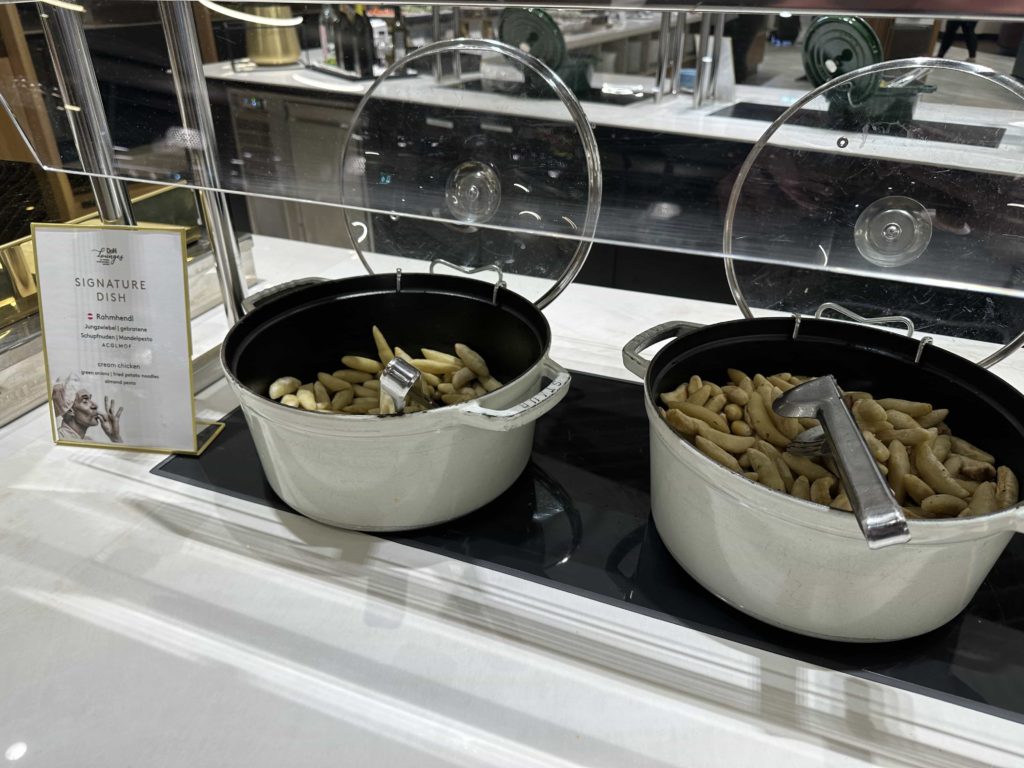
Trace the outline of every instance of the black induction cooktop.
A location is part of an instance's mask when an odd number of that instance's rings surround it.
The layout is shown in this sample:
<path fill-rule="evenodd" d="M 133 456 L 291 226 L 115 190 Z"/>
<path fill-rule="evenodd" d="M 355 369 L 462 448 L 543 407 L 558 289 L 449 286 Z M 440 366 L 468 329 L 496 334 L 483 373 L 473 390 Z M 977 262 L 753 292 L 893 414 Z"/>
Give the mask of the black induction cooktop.
<path fill-rule="evenodd" d="M 1024 536 L 1016 535 L 966 610 L 948 624 L 921 637 L 892 643 L 850 644 L 808 638 L 769 626 L 729 607 L 702 588 L 673 560 L 662 542 L 649 513 L 648 427 L 640 385 L 576 373 L 569 393 L 561 405 L 537 422 L 533 458 L 522 475 L 503 495 L 485 507 L 458 520 L 414 532 L 380 535 L 386 539 L 510 573 L 557 588 L 562 588 L 730 640 L 946 700 L 1024 723 Z M 268 486 L 243 416 L 237 409 L 227 417 L 225 431 L 201 457 L 172 457 L 155 468 L 153 473 L 266 505 L 295 515 Z"/>
<path fill-rule="evenodd" d="M 919 120 L 908 120 L 867 122 L 855 121 L 859 127 L 872 134 L 889 135 L 926 141 L 962 144 L 990 148 L 998 148 L 1006 131 L 1002 127 L 978 126 Z M 712 116 L 727 117 L 773 123 L 788 107 L 748 102 L 739 102 L 714 112 Z M 800 110 L 788 120 L 790 124 L 816 128 L 837 129 L 837 119 L 824 110 L 804 108 Z"/>

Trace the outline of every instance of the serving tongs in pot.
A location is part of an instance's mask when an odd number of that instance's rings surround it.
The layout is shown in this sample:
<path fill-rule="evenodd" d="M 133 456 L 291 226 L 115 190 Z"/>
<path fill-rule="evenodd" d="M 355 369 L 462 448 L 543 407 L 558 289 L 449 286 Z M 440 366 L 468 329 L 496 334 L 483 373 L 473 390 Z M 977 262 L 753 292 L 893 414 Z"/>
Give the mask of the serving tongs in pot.
<path fill-rule="evenodd" d="M 401 358 L 395 357 L 384 366 L 380 378 L 380 414 L 402 414 L 408 405 L 417 404 L 424 406 L 429 405 L 429 401 L 420 391 L 421 372 L 412 364 Z"/>
<path fill-rule="evenodd" d="M 784 417 L 818 419 L 842 480 L 854 514 L 870 549 L 876 549 L 909 541 L 910 534 L 904 513 L 873 457 L 861 432 L 842 398 L 842 394 L 832 375 L 817 378 L 792 388 L 777 399 L 773 405 L 775 412 Z"/>

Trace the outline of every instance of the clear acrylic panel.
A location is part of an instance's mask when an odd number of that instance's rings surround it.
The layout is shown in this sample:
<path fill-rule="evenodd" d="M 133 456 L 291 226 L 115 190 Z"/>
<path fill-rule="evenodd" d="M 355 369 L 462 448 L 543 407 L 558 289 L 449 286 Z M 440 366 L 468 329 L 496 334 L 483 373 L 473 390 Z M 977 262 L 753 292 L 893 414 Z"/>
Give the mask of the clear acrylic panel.
<path fill-rule="evenodd" d="M 520 252 L 526 259 L 508 268 L 557 280 L 586 236 L 567 223 L 586 218 L 579 139 L 563 101 L 551 92 L 532 90 L 525 78 L 503 83 L 504 71 L 488 72 L 480 54 L 466 53 L 461 73 L 450 63 L 416 62 L 416 73 L 381 85 L 360 121 L 399 107 L 399 119 L 374 140 L 388 143 L 385 155 L 346 158 L 345 143 L 359 102 L 374 82 L 343 77 L 322 68 L 314 17 L 307 13 L 298 29 L 302 52 L 295 62 L 263 66 L 247 58 L 245 22 L 237 22 L 229 57 L 203 67 L 214 126 L 213 142 L 219 189 L 231 193 L 336 206 L 339 220 L 363 221 L 374 237 L 359 248 L 394 256 L 433 259 L 446 250 L 461 266 L 481 266 L 487 254 Z M 840 292 L 869 296 L 888 308 L 905 287 L 957 297 L 965 291 L 979 294 L 965 325 L 975 327 L 989 305 L 1001 306 L 1024 294 L 1015 246 L 1020 240 L 1023 109 L 1020 92 L 981 73 L 933 69 L 907 85 L 891 82 L 917 69 L 890 63 L 890 71 L 863 76 L 875 95 L 857 109 L 839 109 L 827 97 L 808 101 L 771 139 L 746 184 L 736 213 L 732 255 L 758 278 L 744 289 L 752 306 L 795 307 L 804 287 L 777 276 L 797 266 L 812 281 L 833 287 L 861 280 Z M 557 76 L 580 101 L 598 144 L 603 194 L 594 242 L 721 258 L 729 192 L 749 151 L 776 117 L 807 91 L 741 85 L 696 108 L 689 93 L 653 97 L 661 15 L 655 11 L 615 9 L 548 13 L 560 24 L 568 52 Z M 86 20 L 91 59 L 101 85 L 102 113 L 110 132 L 114 178 L 195 186 L 193 136 L 183 129 L 156 3 L 110 2 L 89 4 Z M 65 102 L 40 24 L 38 4 L 18 5 L 31 52 L 32 76 L 0 72 L 0 92 L 40 161 L 46 168 L 85 174 L 72 129 L 88 106 Z M 457 133 L 473 122 L 482 153 L 509 159 L 499 172 L 503 204 L 488 215 L 471 206 L 438 204 L 442 187 L 487 189 L 494 179 L 478 165 L 461 168 L 448 157 L 429 185 L 389 173 L 388 166 L 408 161 L 408 150 L 451 150 Z M 920 203 L 900 231 L 925 221 L 933 225 L 926 251 L 894 267 L 862 257 L 851 241 L 859 212 L 885 197 L 906 197 Z M 617 57 L 585 44 L 592 36 L 625 36 Z M 571 150 L 552 142 L 539 159 L 540 125 L 576 142 Z M 99 12 L 129 23 L 105 38 L 91 21 Z M 541 204 L 512 211 L 521 182 Z M 399 127 L 410 132 L 402 155 L 393 140 Z M 699 14 L 679 14 L 689 32 L 699 26 Z M 518 140 L 534 136 L 529 153 L 514 154 Z M 941 305 L 929 314 L 946 319 L 952 312 Z M 688 34 L 687 61 L 692 64 L 694 34 Z M 564 168 L 557 182 L 543 172 Z M 1002 322 L 1010 333 L 1024 323 Z M 971 218 L 956 222 L 958 208 Z"/>

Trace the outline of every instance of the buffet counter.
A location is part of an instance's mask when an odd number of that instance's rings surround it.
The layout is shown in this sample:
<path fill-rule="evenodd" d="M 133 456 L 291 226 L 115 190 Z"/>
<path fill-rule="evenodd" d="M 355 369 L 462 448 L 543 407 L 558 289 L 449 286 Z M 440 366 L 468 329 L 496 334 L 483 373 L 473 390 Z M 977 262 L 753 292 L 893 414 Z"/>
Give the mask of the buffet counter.
<path fill-rule="evenodd" d="M 593 126 L 755 144 L 778 114 L 806 95 L 806 91 L 782 88 L 735 85 L 733 99 L 707 102 L 696 108 L 690 95 L 665 96 L 659 103 L 648 97 L 626 105 L 581 101 Z M 841 145 L 847 154 L 955 168 L 1006 173 L 1024 146 L 1024 118 L 1007 124 L 1007 112 L 959 103 L 959 93 L 951 103 L 925 96 L 914 110 L 915 120 L 937 125 L 984 129 L 999 126 L 1006 128 L 995 143 L 951 143 L 949 137 L 926 140 L 877 133 L 852 136 L 848 144 Z M 378 98 L 455 110 L 472 110 L 499 115 L 519 115 L 563 121 L 569 119 L 563 105 L 555 99 L 530 99 L 453 87 L 452 81 L 437 82 L 431 75 L 393 79 L 375 92 Z M 353 105 L 362 98 L 373 81 L 353 82 L 298 65 L 275 68 L 248 67 L 237 70 L 229 61 L 204 65 L 206 78 L 245 88 L 263 88 L 308 96 L 349 98 Z M 837 141 L 846 133 L 829 127 L 828 119 L 820 126 L 790 124 L 773 139 L 773 144 L 811 151 L 835 153 Z M 591 84 L 653 89 L 653 78 L 595 72 Z M 806 109 L 821 109 L 822 105 L 812 102 Z"/>
<path fill-rule="evenodd" d="M 0 464 L 0 689 L 0 752 L 24 765 L 314 765 L 609 766 L 729 765 L 798 766 L 914 765 L 927 766 L 1020 765 L 1024 758 L 1024 722 L 726 640 L 588 596 L 379 538 L 327 527 L 302 517 L 153 475 L 158 455 L 53 446 L 46 408 L 41 407 L 0 430 L 5 459 Z M 552 358 L 572 370 L 632 381 L 620 362 L 622 343 L 639 331 L 671 318 L 706 323 L 738 317 L 734 307 L 573 284 L 546 312 L 553 331 Z M 343 276 L 361 272 L 355 255 L 338 249 L 255 236 L 256 271 L 271 283 L 306 274 Z M 215 309 L 193 322 L 195 354 L 217 345 L 227 328 L 222 312 Z M 198 395 L 198 418 L 219 418 L 237 405 L 222 380 Z M 1012 383 L 1024 386 L 1024 362 L 1017 355 L 996 369 Z"/>

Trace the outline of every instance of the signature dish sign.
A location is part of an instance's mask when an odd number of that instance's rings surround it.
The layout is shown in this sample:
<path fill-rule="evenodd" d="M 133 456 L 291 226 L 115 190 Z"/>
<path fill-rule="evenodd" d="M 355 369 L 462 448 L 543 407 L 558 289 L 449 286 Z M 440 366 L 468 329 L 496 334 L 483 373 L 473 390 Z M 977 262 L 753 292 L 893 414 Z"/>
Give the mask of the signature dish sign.
<path fill-rule="evenodd" d="M 33 230 L 54 440 L 59 443 L 190 453 L 198 451 L 191 374 L 191 349 L 184 230 L 35 224 Z"/>

